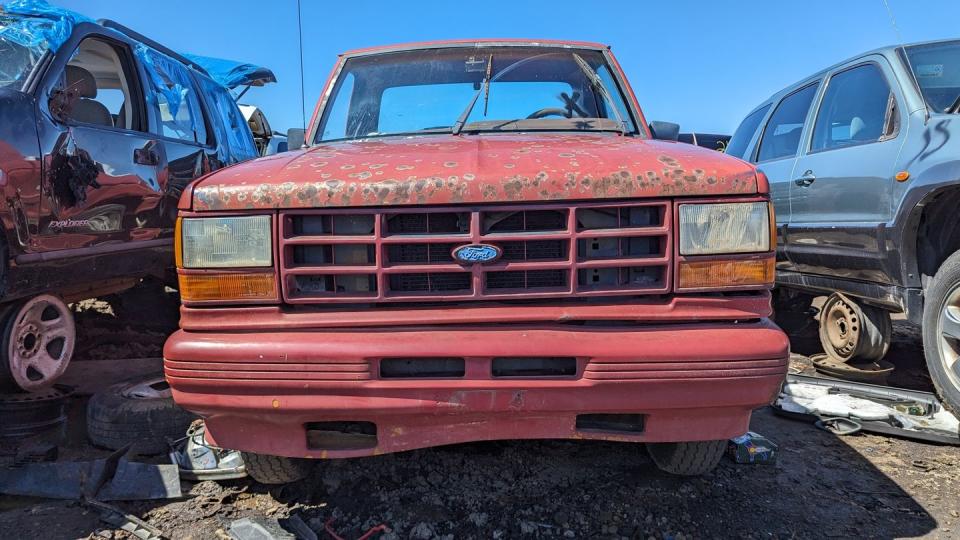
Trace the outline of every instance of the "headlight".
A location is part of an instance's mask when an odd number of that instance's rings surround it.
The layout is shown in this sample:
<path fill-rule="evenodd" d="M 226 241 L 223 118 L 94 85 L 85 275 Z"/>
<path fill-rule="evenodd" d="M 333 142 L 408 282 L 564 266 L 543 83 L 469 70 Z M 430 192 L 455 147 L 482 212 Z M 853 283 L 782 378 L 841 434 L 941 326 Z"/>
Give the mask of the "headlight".
<path fill-rule="evenodd" d="M 771 232 L 769 204 L 765 202 L 754 203 L 682 204 L 679 208 L 679 234 L 681 255 L 702 255 L 765 252 L 771 250 Z"/>
<path fill-rule="evenodd" d="M 183 268 L 214 268 L 267 267 L 272 266 L 272 237 L 270 216 L 246 216 L 242 217 L 184 218 L 180 224 L 181 260 Z"/>

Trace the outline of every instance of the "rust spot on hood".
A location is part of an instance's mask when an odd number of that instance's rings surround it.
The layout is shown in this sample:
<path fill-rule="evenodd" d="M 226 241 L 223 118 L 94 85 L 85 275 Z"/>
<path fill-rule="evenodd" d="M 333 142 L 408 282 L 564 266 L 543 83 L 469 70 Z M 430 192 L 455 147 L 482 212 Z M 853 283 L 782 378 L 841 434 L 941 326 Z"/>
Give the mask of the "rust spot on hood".
<path fill-rule="evenodd" d="M 759 185 L 754 166 L 717 152 L 694 146 L 606 134 L 500 134 L 459 137 L 440 135 L 341 142 L 257 160 L 215 173 L 198 183 L 192 192 L 194 211 L 281 208 L 305 208 L 636 198 L 671 196 L 701 196 L 757 193 L 767 185 Z"/>

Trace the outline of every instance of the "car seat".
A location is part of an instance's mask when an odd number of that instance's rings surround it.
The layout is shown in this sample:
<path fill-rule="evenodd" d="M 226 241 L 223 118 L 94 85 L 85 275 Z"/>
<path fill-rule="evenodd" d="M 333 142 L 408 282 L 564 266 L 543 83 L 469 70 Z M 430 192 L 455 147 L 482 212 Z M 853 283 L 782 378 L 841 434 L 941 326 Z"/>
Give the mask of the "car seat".
<path fill-rule="evenodd" d="M 77 66 L 68 65 L 66 69 L 66 77 L 67 87 L 75 92 L 78 98 L 74 103 L 69 118 L 79 122 L 107 126 L 113 126 L 113 118 L 106 106 L 95 100 L 97 96 L 97 87 L 95 78 L 89 71 Z"/>

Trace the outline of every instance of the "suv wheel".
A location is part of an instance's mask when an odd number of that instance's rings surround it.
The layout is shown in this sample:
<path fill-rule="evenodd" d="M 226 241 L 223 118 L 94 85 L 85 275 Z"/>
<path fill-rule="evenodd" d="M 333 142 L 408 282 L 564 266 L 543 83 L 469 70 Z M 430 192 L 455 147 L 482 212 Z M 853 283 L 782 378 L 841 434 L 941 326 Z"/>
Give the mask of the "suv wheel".
<path fill-rule="evenodd" d="M 884 357 L 889 348 L 892 336 L 892 323 L 889 311 L 866 305 L 859 305 L 842 294 L 835 293 L 830 295 L 821 308 L 819 330 L 820 340 L 825 352 L 832 358 L 842 363 L 854 361 L 875 361 Z"/>
<path fill-rule="evenodd" d="M 289 483 L 304 479 L 310 472 L 314 463 L 308 459 L 284 457 L 242 452 L 243 462 L 247 472 L 255 481 L 267 485 L 276 485 Z"/>
<path fill-rule="evenodd" d="M 697 476 L 712 471 L 719 463 L 725 452 L 729 441 L 723 440 L 715 441 L 678 442 L 670 443 L 648 443 L 646 446 L 651 457 L 658 468 L 671 474 L 683 476 Z"/>
<path fill-rule="evenodd" d="M 69 308 L 60 298 L 50 295 L 38 295 L 13 308 L 4 324 L 0 341 L 0 391 L 21 391 L 32 392 L 50 387 L 65 371 L 72 356 L 76 340 L 76 332 L 73 314 Z"/>
<path fill-rule="evenodd" d="M 929 374 L 945 405 L 955 414 L 960 415 L 960 251 L 948 258 L 939 269 L 925 293 L 924 311 L 922 325 L 923 343 Z"/>

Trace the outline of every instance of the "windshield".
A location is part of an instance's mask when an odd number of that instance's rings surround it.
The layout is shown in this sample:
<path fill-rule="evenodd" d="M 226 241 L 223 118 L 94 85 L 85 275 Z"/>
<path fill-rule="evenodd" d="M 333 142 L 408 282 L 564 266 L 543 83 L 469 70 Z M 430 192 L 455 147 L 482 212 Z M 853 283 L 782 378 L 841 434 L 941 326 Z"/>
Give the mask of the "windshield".
<path fill-rule="evenodd" d="M 945 42 L 911 46 L 905 48 L 909 63 L 919 85 L 922 94 L 932 112 L 956 112 L 960 99 L 960 41 Z"/>
<path fill-rule="evenodd" d="M 325 107 L 317 140 L 322 141 L 364 138 L 392 135 L 453 132 L 461 116 L 468 112 L 460 131 L 464 133 L 520 131 L 607 131 L 637 133 L 624 96 L 603 54 L 598 51 L 540 47 L 473 47 L 418 50 L 357 57 L 347 60 Z"/>
<path fill-rule="evenodd" d="M 24 28 L 23 18 L 0 13 L 0 88 L 9 88 L 20 90 L 24 82 L 36 64 L 47 50 L 48 46 L 45 41 L 39 40 L 34 36 L 30 34 L 29 29 Z"/>

